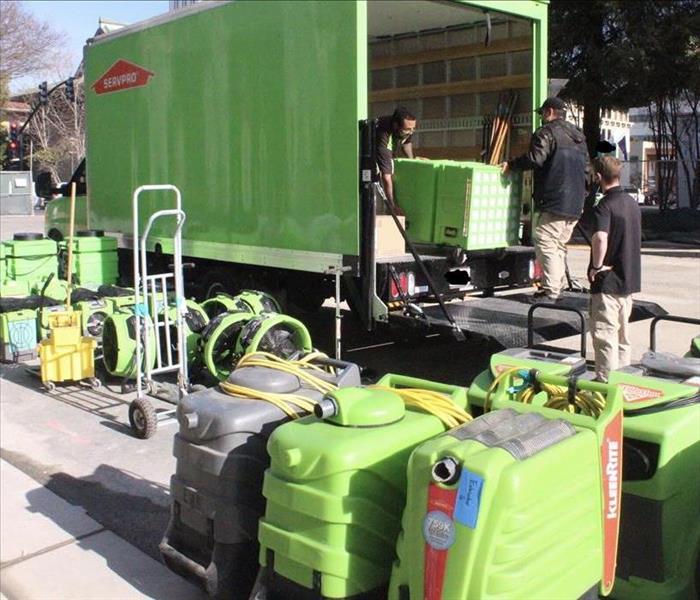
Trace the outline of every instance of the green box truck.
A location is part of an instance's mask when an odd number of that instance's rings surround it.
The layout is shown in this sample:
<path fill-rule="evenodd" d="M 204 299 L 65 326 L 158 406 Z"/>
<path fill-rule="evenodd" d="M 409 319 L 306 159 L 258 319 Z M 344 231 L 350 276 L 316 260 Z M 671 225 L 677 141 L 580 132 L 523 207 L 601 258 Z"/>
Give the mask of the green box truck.
<path fill-rule="evenodd" d="M 170 183 L 181 189 L 187 219 L 183 234 L 183 252 L 196 266 L 193 276 L 202 294 L 253 287 L 284 295 L 297 306 L 312 308 L 332 293 L 331 271 L 343 269 L 344 293 L 368 325 L 388 320 L 396 301 L 435 299 L 412 253 L 376 259 L 375 216 L 382 203 L 376 191 L 372 119 L 404 103 L 420 116 L 416 148 L 432 158 L 479 158 L 473 142 L 480 136 L 481 116 L 494 109 L 495 95 L 519 87 L 522 100 L 520 128 L 513 131 L 511 152 L 527 145 L 531 111 L 546 95 L 547 1 L 392 2 L 351 0 L 343 1 L 201 3 L 89 40 L 84 53 L 86 105 L 86 160 L 72 178 L 85 193 L 78 199 L 77 228 L 100 229 L 118 238 L 122 252 L 133 247 L 131 195 L 140 185 Z M 530 283 L 534 254 L 511 236 L 506 244 L 475 243 L 475 250 L 449 239 L 417 247 L 440 295 L 463 294 L 465 289 L 449 284 L 447 274 L 455 268 L 466 269 L 472 290 Z M 60 240 L 67 228 L 67 200 L 63 197 L 48 203 L 46 234 Z M 172 249 L 166 228 L 157 225 L 150 249 L 165 260 Z M 142 202 L 143 217 L 173 202 L 155 192 Z M 429 118 L 437 105 L 443 106 L 447 118 Z"/>

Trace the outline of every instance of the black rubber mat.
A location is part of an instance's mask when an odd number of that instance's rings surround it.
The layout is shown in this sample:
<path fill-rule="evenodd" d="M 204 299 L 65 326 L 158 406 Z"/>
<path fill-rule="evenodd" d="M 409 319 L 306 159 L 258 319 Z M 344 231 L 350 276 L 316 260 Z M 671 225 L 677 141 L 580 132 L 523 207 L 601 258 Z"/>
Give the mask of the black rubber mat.
<path fill-rule="evenodd" d="M 492 339 L 504 348 L 522 347 L 527 345 L 527 314 L 532 305 L 532 294 L 517 294 L 508 296 L 484 298 L 470 298 L 464 301 L 447 303 L 448 312 L 458 325 L 465 332 L 479 335 Z M 539 307 L 534 314 L 534 343 L 539 344 L 548 341 L 579 334 L 581 330 L 579 316 L 572 312 Z M 658 315 L 667 314 L 658 304 L 645 301 L 635 301 L 630 321 L 637 321 L 650 319 Z M 564 292 L 557 302 L 558 306 L 577 309 L 582 312 L 587 321 L 589 297 L 587 294 Z M 438 305 L 423 308 L 432 328 L 436 330 L 451 326 Z M 400 320 L 409 318 L 397 313 L 392 313 L 390 318 Z"/>

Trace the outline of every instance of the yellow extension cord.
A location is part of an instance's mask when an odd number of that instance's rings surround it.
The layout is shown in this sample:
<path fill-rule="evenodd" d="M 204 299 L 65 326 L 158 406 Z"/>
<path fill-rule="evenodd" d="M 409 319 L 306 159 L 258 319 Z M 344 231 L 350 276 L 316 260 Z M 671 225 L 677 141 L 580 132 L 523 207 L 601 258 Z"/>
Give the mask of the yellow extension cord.
<path fill-rule="evenodd" d="M 568 388 L 545 383 L 539 383 L 540 391 L 547 393 L 547 399 L 543 406 L 549 408 L 577 414 L 581 414 L 597 418 L 605 408 L 606 400 L 602 393 L 585 390 L 577 390 L 574 397 L 574 402 L 570 404 Z M 484 404 L 484 411 L 488 413 L 492 394 L 503 380 L 513 376 L 518 372 L 524 370 L 522 367 L 515 367 L 502 372 L 494 379 L 487 392 Z M 534 387 L 530 384 L 514 395 L 514 400 L 528 404 L 532 404 L 536 395 Z"/>
<path fill-rule="evenodd" d="M 256 366 L 285 372 L 296 376 L 302 381 L 323 394 L 329 393 L 338 387 L 308 372 L 313 369 L 324 373 L 325 369 L 317 365 L 311 364 L 311 360 L 318 358 L 326 357 L 326 355 L 318 352 L 311 353 L 298 360 L 288 360 L 282 359 L 270 353 L 258 352 L 242 356 L 236 368 Z M 300 416 L 295 408 L 300 408 L 307 413 L 313 412 L 316 402 L 301 395 L 266 392 L 233 384 L 226 381 L 219 384 L 221 389 L 227 394 L 248 399 L 266 401 L 274 405 L 291 418 L 295 419 Z"/>
<path fill-rule="evenodd" d="M 444 394 L 433 391 L 415 388 L 393 388 L 386 386 L 373 385 L 369 387 L 372 389 L 394 392 L 400 396 L 406 405 L 431 414 L 439 418 L 448 429 L 451 429 L 472 420 L 472 416 L 467 413 L 464 409 L 455 404 Z"/>
<path fill-rule="evenodd" d="M 257 366 L 281 371 L 294 375 L 314 389 L 325 395 L 337 389 L 337 386 L 309 373 L 310 370 L 322 371 L 332 371 L 332 366 L 325 370 L 322 366 L 311 364 L 311 360 L 327 357 L 322 353 L 311 353 L 298 360 L 286 360 L 269 353 L 258 352 L 243 356 L 236 368 Z M 454 403 L 445 395 L 433 391 L 410 388 L 400 389 L 383 386 L 370 386 L 370 389 L 380 389 L 396 393 L 401 397 L 405 404 L 436 416 L 450 429 L 473 419 L 468 413 Z M 308 413 L 312 413 L 316 402 L 300 395 L 265 392 L 221 381 L 220 388 L 227 394 L 254 400 L 265 400 L 276 406 L 292 419 L 300 417 L 295 406 Z"/>

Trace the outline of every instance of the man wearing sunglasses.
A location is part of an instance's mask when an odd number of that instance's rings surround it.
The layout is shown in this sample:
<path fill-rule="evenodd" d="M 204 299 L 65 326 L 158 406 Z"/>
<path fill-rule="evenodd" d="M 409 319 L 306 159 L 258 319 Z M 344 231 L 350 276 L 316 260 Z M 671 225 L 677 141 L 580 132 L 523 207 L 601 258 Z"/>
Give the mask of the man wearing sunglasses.
<path fill-rule="evenodd" d="M 556 301 L 565 285 L 566 261 L 566 245 L 581 214 L 586 196 L 586 184 L 589 179 L 590 167 L 585 137 L 577 127 L 565 120 L 565 104 L 560 98 L 552 97 L 546 99 L 538 110 L 543 124 L 532 136 L 528 152 L 501 165 L 503 175 L 512 170 L 534 170 L 534 194 L 533 237 L 536 255 L 542 267 L 543 273 L 542 289 L 535 294 L 535 300 Z"/>
<path fill-rule="evenodd" d="M 379 117 L 377 121 L 376 136 L 375 141 L 376 145 L 377 167 L 381 176 L 381 182 L 387 197 L 399 215 L 403 213 L 395 201 L 393 188 L 394 158 L 414 158 L 413 148 L 411 140 L 416 128 L 417 120 L 414 114 L 408 108 L 400 106 L 396 108 L 393 114 Z M 384 206 L 378 206 L 378 210 L 383 210 Z"/>

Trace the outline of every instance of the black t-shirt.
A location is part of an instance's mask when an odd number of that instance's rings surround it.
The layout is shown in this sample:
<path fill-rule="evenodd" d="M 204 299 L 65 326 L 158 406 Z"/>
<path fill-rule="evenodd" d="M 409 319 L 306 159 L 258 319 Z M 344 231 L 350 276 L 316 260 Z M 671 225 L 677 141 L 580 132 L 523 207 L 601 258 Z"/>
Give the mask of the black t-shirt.
<path fill-rule="evenodd" d="M 592 285 L 591 292 L 619 295 L 627 295 L 641 291 L 641 213 L 637 202 L 618 186 L 608 190 L 594 209 L 592 221 L 592 232 L 608 232 L 608 248 L 602 265 L 613 267 L 611 271 L 599 272 Z"/>
<path fill-rule="evenodd" d="M 393 174 L 393 158 L 413 158 L 413 150 L 410 136 L 402 140 L 393 130 L 393 117 L 390 115 L 378 118 L 376 133 L 376 147 L 377 163 L 379 170 L 382 174 Z"/>

